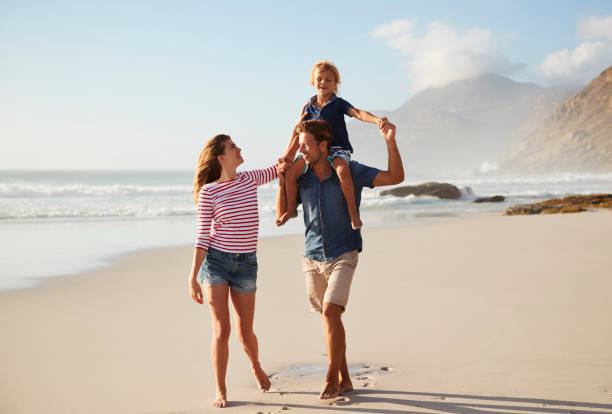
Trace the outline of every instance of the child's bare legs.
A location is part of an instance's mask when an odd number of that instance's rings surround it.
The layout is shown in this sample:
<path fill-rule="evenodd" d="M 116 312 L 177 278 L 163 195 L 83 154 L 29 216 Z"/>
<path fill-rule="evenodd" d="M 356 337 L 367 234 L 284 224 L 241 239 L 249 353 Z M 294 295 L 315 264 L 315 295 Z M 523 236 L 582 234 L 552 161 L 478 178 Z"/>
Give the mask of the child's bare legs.
<path fill-rule="evenodd" d="M 357 229 L 361 228 L 363 224 L 358 213 L 356 206 L 354 191 L 354 185 L 348 163 L 343 158 L 335 157 L 332 161 L 335 170 L 339 178 L 342 191 L 346 200 L 351 221 L 352 228 Z"/>
<path fill-rule="evenodd" d="M 298 190 L 297 181 L 302 174 L 303 169 L 305 165 L 305 161 L 300 157 L 294 161 L 285 174 L 285 180 L 286 206 L 287 206 L 286 211 L 283 215 L 277 218 L 276 225 L 280 226 L 286 223 L 291 218 L 297 217 L 297 194 Z"/>

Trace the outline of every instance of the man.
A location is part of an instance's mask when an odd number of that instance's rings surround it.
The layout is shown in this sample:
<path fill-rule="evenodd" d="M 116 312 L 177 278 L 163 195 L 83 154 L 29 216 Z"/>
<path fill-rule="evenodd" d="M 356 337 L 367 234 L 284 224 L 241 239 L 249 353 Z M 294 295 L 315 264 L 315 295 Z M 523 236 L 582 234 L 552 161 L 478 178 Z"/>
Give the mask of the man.
<path fill-rule="evenodd" d="M 299 149 L 308 168 L 298 181 L 298 202 L 303 203 L 304 219 L 306 229 L 305 252 L 303 260 L 303 268 L 307 281 L 307 292 L 312 310 L 321 313 L 329 361 L 325 387 L 320 395 L 320 399 L 330 399 L 353 389 L 347 366 L 345 332 L 341 317 L 347 304 L 351 284 L 358 260 L 358 254 L 362 249 L 361 230 L 353 230 L 347 205 L 341 189 L 339 180 L 327 157 L 332 139 L 332 128 L 325 120 L 309 120 L 299 124 L 295 132 L 299 134 Z M 362 188 L 398 184 L 404 180 L 403 164 L 395 141 L 395 126 L 385 121 L 380 127 L 381 133 L 386 142 L 388 153 L 388 169 L 383 171 L 351 161 L 350 167 L 355 189 L 355 202 L 359 208 Z M 284 178 L 281 174 L 277 199 L 277 216 L 282 217 L 286 212 L 286 199 Z"/>

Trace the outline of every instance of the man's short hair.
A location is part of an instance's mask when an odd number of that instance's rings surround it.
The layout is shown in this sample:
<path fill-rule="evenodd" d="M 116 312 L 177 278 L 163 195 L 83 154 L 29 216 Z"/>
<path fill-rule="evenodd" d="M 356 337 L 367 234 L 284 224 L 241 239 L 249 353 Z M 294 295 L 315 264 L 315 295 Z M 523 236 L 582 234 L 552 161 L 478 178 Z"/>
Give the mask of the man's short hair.
<path fill-rule="evenodd" d="M 317 142 L 318 143 L 325 141 L 327 144 L 328 151 L 331 147 L 333 138 L 333 130 L 331 124 L 325 120 L 320 119 L 318 120 L 308 120 L 303 122 L 298 125 L 295 132 L 299 134 L 305 132 L 312 134 Z"/>

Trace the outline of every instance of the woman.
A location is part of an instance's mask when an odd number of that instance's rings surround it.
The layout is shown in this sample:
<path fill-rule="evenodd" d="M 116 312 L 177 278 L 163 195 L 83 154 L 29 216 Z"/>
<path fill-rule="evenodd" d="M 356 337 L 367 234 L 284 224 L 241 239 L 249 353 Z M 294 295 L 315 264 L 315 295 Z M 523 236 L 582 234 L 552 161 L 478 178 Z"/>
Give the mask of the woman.
<path fill-rule="evenodd" d="M 229 353 L 228 344 L 230 329 L 228 298 L 231 297 L 235 315 L 235 322 L 238 327 L 238 337 L 248 357 L 259 388 L 263 391 L 269 390 L 270 382 L 258 359 L 258 342 L 253 330 L 257 268 L 256 252 L 258 229 L 257 187 L 275 179 L 287 166 L 274 165 L 264 169 L 237 173 L 236 168 L 244 162 L 240 148 L 226 135 L 218 135 L 207 142 L 200 154 L 194 178 L 194 199 L 197 204 L 198 224 L 197 237 L 189 283 L 191 297 L 198 303 L 203 304 L 203 293 L 197 278 L 201 268 L 201 279 L 212 316 L 213 327 L 212 356 L 217 388 L 217 394 L 212 407 L 220 408 L 227 406 L 227 394 L 225 379 Z"/>

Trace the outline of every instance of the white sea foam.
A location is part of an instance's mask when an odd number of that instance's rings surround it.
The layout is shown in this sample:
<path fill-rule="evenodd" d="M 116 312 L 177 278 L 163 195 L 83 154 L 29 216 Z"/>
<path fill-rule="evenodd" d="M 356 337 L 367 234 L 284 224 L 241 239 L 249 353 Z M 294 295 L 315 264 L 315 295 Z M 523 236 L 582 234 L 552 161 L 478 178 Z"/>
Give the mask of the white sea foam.
<path fill-rule="evenodd" d="M 0 197 L 12 198 L 25 197 L 31 198 L 36 197 L 101 197 L 116 196 L 177 195 L 190 194 L 192 187 L 189 185 L 145 185 L 123 184 L 100 185 L 78 184 L 61 185 L 51 184 L 25 183 L 0 183 Z"/>

